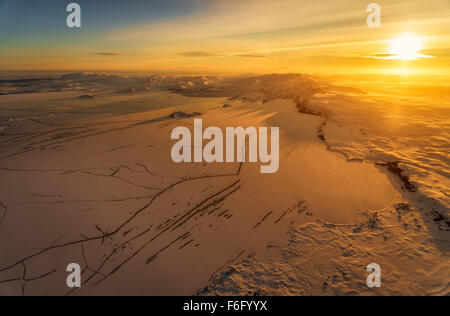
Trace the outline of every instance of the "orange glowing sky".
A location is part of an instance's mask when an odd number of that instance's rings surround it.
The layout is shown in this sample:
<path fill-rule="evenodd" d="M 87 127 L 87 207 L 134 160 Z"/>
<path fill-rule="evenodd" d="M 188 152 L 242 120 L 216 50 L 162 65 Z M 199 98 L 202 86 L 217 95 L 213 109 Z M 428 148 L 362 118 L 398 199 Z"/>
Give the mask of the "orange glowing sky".
<path fill-rule="evenodd" d="M 153 10 L 147 1 L 145 9 L 150 11 L 147 17 L 143 12 L 142 1 L 127 1 L 130 11 L 136 5 L 136 12 L 123 10 L 114 0 L 111 8 L 103 10 L 80 1 L 83 12 L 83 26 L 80 30 L 68 29 L 65 25 L 66 12 L 63 7 L 52 8 L 49 1 L 45 12 L 61 12 L 45 16 L 47 28 L 41 26 L 39 7 L 34 8 L 32 22 L 18 14 L 20 8 L 11 1 L 0 1 L 0 35 L 2 39 L 0 54 L 0 70 L 53 70 L 173 72 L 225 73 L 292 72 L 333 74 L 358 73 L 400 73 L 448 75 L 450 64 L 450 2 L 446 0 L 377 0 L 382 9 L 382 28 L 369 28 L 366 23 L 367 15 L 366 8 L 370 1 L 352 0 L 325 0 L 321 1 L 287 0 L 208 0 L 188 0 L 183 2 L 183 8 L 176 10 L 181 2 L 169 0 L 165 3 L 174 7 L 164 8 L 161 3 Z"/>

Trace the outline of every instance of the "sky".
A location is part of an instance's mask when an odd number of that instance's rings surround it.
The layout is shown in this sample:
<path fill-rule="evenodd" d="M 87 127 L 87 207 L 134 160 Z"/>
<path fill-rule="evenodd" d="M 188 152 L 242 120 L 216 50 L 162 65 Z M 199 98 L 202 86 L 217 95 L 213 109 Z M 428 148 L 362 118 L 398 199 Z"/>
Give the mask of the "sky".
<path fill-rule="evenodd" d="M 81 7 L 81 28 L 68 28 L 66 7 L 71 1 L 59 0 L 0 0 L 0 71 L 18 70 L 159 72 L 202 73 L 207 74 L 292 72 L 334 74 L 378 73 L 448 75 L 450 67 L 450 0 L 375 0 L 381 7 L 381 28 L 368 28 L 366 7 L 373 1 L 355 0 L 180 0 L 76 0 Z M 392 47 L 404 47 L 404 41 L 397 40 L 408 36 L 420 40 L 420 49 L 411 53 L 418 58 L 396 58 Z"/>

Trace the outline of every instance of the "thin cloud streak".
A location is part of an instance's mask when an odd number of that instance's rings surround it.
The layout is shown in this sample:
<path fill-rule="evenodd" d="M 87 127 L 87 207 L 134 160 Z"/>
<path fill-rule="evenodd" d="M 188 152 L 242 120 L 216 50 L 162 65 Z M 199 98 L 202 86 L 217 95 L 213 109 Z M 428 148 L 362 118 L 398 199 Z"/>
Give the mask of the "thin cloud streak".
<path fill-rule="evenodd" d="M 186 57 L 196 58 L 203 57 L 220 57 L 224 55 L 220 55 L 208 52 L 197 51 L 193 51 L 191 52 L 185 52 L 178 54 L 178 55 Z"/>
<path fill-rule="evenodd" d="M 93 55 L 102 56 L 129 56 L 128 54 L 115 52 L 99 52 L 97 53 L 93 53 Z"/>

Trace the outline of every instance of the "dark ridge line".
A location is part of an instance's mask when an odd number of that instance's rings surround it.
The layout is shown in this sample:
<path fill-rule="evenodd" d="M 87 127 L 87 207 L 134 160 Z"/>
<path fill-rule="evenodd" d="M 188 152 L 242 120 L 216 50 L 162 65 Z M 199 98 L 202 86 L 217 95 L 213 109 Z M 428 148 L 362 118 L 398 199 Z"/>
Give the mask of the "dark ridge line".
<path fill-rule="evenodd" d="M 4 136 L 10 137 L 17 136 L 21 137 L 26 136 L 38 135 L 41 133 L 37 132 L 26 132 L 28 133 L 22 132 L 24 133 L 9 133 L 6 135 L 1 135 Z M 0 144 L 4 143 L 6 141 L 2 141 L 1 143 L 0 141 Z M 10 127 L 10 125 L 5 126 L 8 127 Z M 7 139 L 6 143 L 8 141 Z"/>
<path fill-rule="evenodd" d="M 112 237 L 108 235 L 108 232 L 104 232 L 97 223 L 95 226 L 95 227 L 104 237 L 101 242 L 101 246 L 103 246 L 105 239 L 108 238 L 112 241 L 113 241 L 113 238 Z"/>
<path fill-rule="evenodd" d="M 226 266 L 234 262 L 235 261 L 245 253 L 245 250 L 242 250 L 237 256 L 233 258 L 228 261 L 218 269 L 212 274 L 211 275 L 209 279 L 210 280 L 220 271 Z"/>
<path fill-rule="evenodd" d="M 22 281 L 22 279 L 20 278 L 14 278 L 16 279 L 1 280 L 0 279 L 0 284 L 13 282 Z"/>
<path fill-rule="evenodd" d="M 63 172 L 62 175 L 65 175 L 79 172 L 83 173 L 84 172 L 88 172 L 93 173 L 90 171 L 103 170 L 107 170 L 111 171 L 111 174 L 110 175 L 104 174 L 99 174 L 95 173 L 92 175 L 113 176 L 116 170 L 120 170 L 122 168 L 130 170 L 128 171 L 133 171 L 132 169 L 125 165 L 121 165 L 123 166 L 107 167 L 103 168 L 81 169 L 67 170 Z"/>
<path fill-rule="evenodd" d="M 35 138 L 38 138 L 49 134 L 56 133 L 68 130 L 78 129 L 82 129 L 87 127 L 85 126 L 78 126 L 80 127 L 74 126 L 76 127 L 71 127 L 56 129 L 40 133 L 37 132 L 37 133 L 32 134 L 32 136 L 27 135 L 23 135 L 26 137 L 20 137 L 23 138 L 18 140 L 20 141 L 17 141 L 17 138 L 12 140 L 6 140 L 5 142 L 1 142 L 0 144 L 3 145 L 8 145 L 12 142 L 17 144 L 18 143 L 19 143 L 31 140 Z"/>
<path fill-rule="evenodd" d="M 281 216 L 281 217 L 276 220 L 275 223 L 277 224 L 287 215 L 288 211 L 286 210 Z"/>
<path fill-rule="evenodd" d="M 51 246 L 55 245 L 57 242 L 65 237 L 64 235 L 63 235 L 59 237 L 53 241 L 50 245 Z M 44 248 L 31 248 L 34 250 L 42 250 L 46 248 Z"/>
<path fill-rule="evenodd" d="M 385 167 L 392 173 L 398 176 L 400 180 L 404 185 L 404 188 L 410 192 L 415 193 L 413 192 L 417 192 L 417 189 L 415 185 L 410 181 L 410 177 L 405 175 L 404 174 L 404 169 L 398 165 L 402 162 L 398 161 L 392 161 L 394 162 L 380 163 L 375 163 L 375 165 Z"/>
<path fill-rule="evenodd" d="M 188 246 L 190 244 L 196 240 L 194 239 L 192 239 L 186 243 L 179 248 L 179 250 L 181 250 Z"/>
<path fill-rule="evenodd" d="M 158 258 L 159 255 L 166 250 L 171 246 L 180 240 L 181 240 L 190 235 L 190 233 L 188 232 L 180 236 L 170 243 L 162 248 L 157 252 L 146 260 L 146 264 L 148 265 L 149 264 Z"/>
<path fill-rule="evenodd" d="M 90 265 L 89 265 L 85 254 L 84 243 L 79 244 L 81 245 L 82 256 L 85 264 L 85 268 L 95 274 L 92 275 L 94 276 L 98 274 L 105 276 L 102 273 L 91 268 Z"/>
<path fill-rule="evenodd" d="M 142 168 L 147 173 L 151 176 L 153 177 L 164 178 L 175 178 L 177 177 L 165 175 L 159 175 L 150 171 L 147 166 L 143 163 L 134 162 L 136 163 L 134 164 Z"/>
<path fill-rule="evenodd" d="M 72 173 L 88 171 L 109 170 L 114 170 L 118 168 L 126 168 L 126 166 L 116 166 L 110 167 L 94 168 L 72 169 L 19 169 L 3 167 L 0 166 L 0 170 L 11 172 L 20 172 L 41 173 L 68 173 L 68 174 Z"/>
<path fill-rule="evenodd" d="M 273 211 L 271 211 L 265 215 L 253 228 L 255 229 L 259 227 L 272 213 L 273 215 Z"/>
<path fill-rule="evenodd" d="M 149 170 L 145 164 L 141 163 L 134 162 L 136 163 L 134 164 L 142 168 L 150 175 L 156 177 L 161 177 L 163 176 L 159 176 L 154 173 L 153 173 Z"/>
<path fill-rule="evenodd" d="M 85 170 L 73 170 L 63 171 L 66 172 L 62 174 L 83 173 L 91 176 L 106 177 L 110 177 L 126 183 L 133 186 L 138 187 L 143 189 L 156 191 L 157 190 L 161 190 L 161 188 L 154 188 L 147 186 L 134 183 L 125 178 L 117 176 L 116 175 L 120 172 L 121 168 L 126 168 L 130 170 L 132 170 L 131 169 L 125 166 L 120 166 L 120 167 L 96 169 L 99 170 L 103 170 L 110 169 L 114 170 L 111 175 L 107 175 L 95 173 Z M 39 197 L 56 197 L 61 195 L 47 195 L 49 196 L 44 195 L 32 194 Z M 62 170 L 60 171 L 53 171 L 56 172 L 63 172 Z M 0 168 L 0 170 L 5 170 L 2 168 Z"/>
<path fill-rule="evenodd" d="M 122 237 L 126 237 L 127 235 L 133 231 L 133 229 L 132 229 L 125 231 L 122 235 Z"/>
<path fill-rule="evenodd" d="M 205 287 L 198 290 L 197 291 L 193 296 L 198 296 L 202 293 L 206 293 L 208 291 L 212 288 L 212 286 L 216 285 L 221 282 L 221 278 L 223 281 L 223 274 L 232 271 L 233 273 L 234 269 L 230 268 L 226 271 L 228 272 L 223 272 L 221 276 L 216 278 L 216 276 L 224 267 L 228 266 L 233 263 L 246 252 L 245 251 L 244 249 L 239 255 L 234 258 L 229 260 L 212 274 L 210 275 L 209 279 L 209 283 L 210 284 Z"/>
<path fill-rule="evenodd" d="M 218 206 L 220 207 L 215 208 L 207 213 L 209 214 L 207 215 L 211 215 L 212 214 L 223 207 L 223 205 Z"/>
<path fill-rule="evenodd" d="M 94 210 L 94 208 L 88 208 L 86 209 L 81 210 L 78 212 L 83 213 L 88 212 Z"/>
<path fill-rule="evenodd" d="M 118 147 L 105 151 L 105 153 L 109 153 L 115 151 L 116 151 L 127 148 L 133 147 L 136 145 L 126 145 Z"/>
<path fill-rule="evenodd" d="M 115 170 L 114 171 L 110 176 L 109 174 L 109 177 L 113 177 L 120 172 L 120 168 L 119 168 Z M 89 173 L 87 174 L 92 174 L 90 173 Z"/>
<path fill-rule="evenodd" d="M 99 130 L 95 128 L 93 128 L 89 129 L 83 130 L 77 133 L 59 133 L 54 135 L 50 138 L 45 139 L 33 142 L 28 144 L 30 146 L 38 145 L 39 147 L 33 149 L 39 149 L 43 147 L 49 147 L 62 142 L 63 143 L 70 140 L 70 139 L 79 137 L 90 136 L 88 135 L 82 135 L 84 134 L 97 131 Z M 45 143 L 50 143 L 48 144 Z"/>
<path fill-rule="evenodd" d="M 44 125 L 46 126 L 57 127 L 61 127 L 65 125 L 56 124 L 47 122 L 39 121 L 41 120 L 31 118 L 30 120 L 29 118 L 29 120 L 38 124 Z"/>
<path fill-rule="evenodd" d="M 317 136 L 330 150 L 330 147 L 327 141 L 324 132 L 324 128 L 327 126 L 328 122 L 326 118 L 319 126 L 317 130 Z"/>
<path fill-rule="evenodd" d="M 148 186 L 137 184 L 125 178 L 119 176 L 115 176 L 120 172 L 120 167 L 116 169 L 112 173 L 111 175 L 107 175 L 89 172 L 90 171 L 79 171 L 79 173 L 83 173 L 88 175 L 93 176 L 103 177 L 116 179 L 120 181 L 124 182 L 130 185 L 143 189 L 151 190 L 158 191 L 156 190 L 161 190 L 161 188 L 153 188 Z"/>
<path fill-rule="evenodd" d="M 57 78 L 33 78 L 15 79 L 0 79 L 0 83 L 6 84 L 9 83 L 22 83 L 24 84 L 37 82 L 44 81 L 53 81 L 56 79 L 64 79 L 61 77 Z"/>
<path fill-rule="evenodd" d="M 245 163 L 241 162 L 238 169 L 237 174 L 237 175 L 241 175 L 240 174 L 242 170 L 243 164 Z"/>
<path fill-rule="evenodd" d="M 103 202 L 105 203 L 110 202 L 115 203 L 119 203 L 132 200 L 137 200 L 150 199 L 154 196 L 151 195 L 149 196 L 134 197 L 122 198 L 111 199 L 97 200 L 73 200 L 57 201 L 53 201 L 45 202 L 47 201 L 35 202 L 19 203 L 15 204 L 11 204 L 11 206 L 35 205 L 59 204 L 69 204 L 88 203 Z M 90 208 L 92 209 L 88 209 L 80 211 L 81 212 L 91 210 L 94 208 Z"/>
<path fill-rule="evenodd" d="M 39 276 L 29 279 L 26 276 L 27 270 L 26 266 L 24 262 L 22 262 L 23 271 L 22 280 L 26 282 L 30 282 L 45 278 L 45 277 L 49 276 L 54 273 L 58 271 L 59 270 L 55 269 L 47 273 L 40 276 Z"/>
<path fill-rule="evenodd" d="M 228 210 L 225 210 L 217 215 L 217 217 L 222 217 L 220 216 L 224 215 L 230 211 L 230 209 L 226 209 Z M 216 208 L 215 210 L 217 210 Z"/>
<path fill-rule="evenodd" d="M 50 195 L 46 195 L 34 193 L 31 193 L 31 195 L 42 198 L 47 198 L 62 197 L 62 195 L 60 194 Z"/>
<path fill-rule="evenodd" d="M 23 273 L 21 278 L 10 279 L 6 280 L 0 280 L 0 284 L 5 283 L 7 283 L 21 281 L 27 282 L 25 283 L 31 282 L 45 278 L 53 274 L 59 270 L 57 269 L 55 269 L 49 272 L 39 276 L 31 278 L 27 278 L 26 276 L 27 272 L 27 268 L 24 262 L 22 262 Z M 22 283 L 22 295 L 24 295 L 24 286 Z"/>
<path fill-rule="evenodd" d="M 300 98 L 296 98 L 292 101 L 294 101 L 299 112 L 299 113 L 304 114 L 316 116 L 324 117 L 323 113 L 319 112 L 321 111 L 316 111 L 309 108 L 307 106 L 309 102 L 309 100 L 299 99 Z"/>
<path fill-rule="evenodd" d="M 184 240 L 190 237 L 191 235 L 191 233 L 188 234 L 184 237 L 181 239 Z"/>
<path fill-rule="evenodd" d="M 0 200 L 0 205 L 4 210 L 4 211 L 0 220 L 0 225 L 2 224 L 6 217 L 8 212 L 8 208 L 6 204 L 5 204 L 1 201 Z"/>

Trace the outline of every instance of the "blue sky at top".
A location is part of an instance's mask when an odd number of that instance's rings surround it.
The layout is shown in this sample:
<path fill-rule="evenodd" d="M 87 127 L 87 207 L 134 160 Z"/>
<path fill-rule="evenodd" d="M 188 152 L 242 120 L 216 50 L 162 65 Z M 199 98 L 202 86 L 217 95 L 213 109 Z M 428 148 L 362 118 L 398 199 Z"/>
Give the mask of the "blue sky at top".
<path fill-rule="evenodd" d="M 104 32 L 117 27 L 132 25 L 150 21 L 154 22 L 179 17 L 185 14 L 189 14 L 199 9 L 203 1 L 163 0 L 79 0 L 75 1 L 57 0 L 0 0 L 0 37 L 2 41 L 14 39 L 17 41 L 22 40 L 27 40 L 32 37 L 57 39 L 67 33 L 66 20 L 68 14 L 65 10 L 69 3 L 75 2 L 81 5 L 83 27 L 91 32 Z"/>

